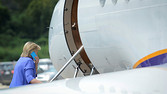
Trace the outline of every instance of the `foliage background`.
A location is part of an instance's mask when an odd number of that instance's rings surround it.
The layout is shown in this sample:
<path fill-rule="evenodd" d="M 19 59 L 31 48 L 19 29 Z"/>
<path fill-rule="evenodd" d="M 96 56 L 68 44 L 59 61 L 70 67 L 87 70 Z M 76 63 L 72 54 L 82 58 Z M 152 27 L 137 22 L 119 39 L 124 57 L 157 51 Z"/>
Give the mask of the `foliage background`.
<path fill-rule="evenodd" d="M 32 41 L 40 45 L 42 49 L 39 52 L 39 58 L 49 58 L 48 45 L 48 29 L 50 22 L 53 10 L 58 0 L 0 0 L 0 62 L 5 61 L 9 61 L 18 60 L 22 51 L 23 45 L 28 41 Z"/>

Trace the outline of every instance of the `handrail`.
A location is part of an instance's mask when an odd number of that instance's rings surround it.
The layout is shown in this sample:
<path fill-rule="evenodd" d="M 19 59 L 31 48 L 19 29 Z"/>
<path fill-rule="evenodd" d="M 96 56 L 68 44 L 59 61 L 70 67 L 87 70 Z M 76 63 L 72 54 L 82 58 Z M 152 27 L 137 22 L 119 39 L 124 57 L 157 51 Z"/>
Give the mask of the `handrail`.
<path fill-rule="evenodd" d="M 50 81 L 51 82 L 59 76 L 63 71 L 71 62 L 81 51 L 83 48 L 83 44 L 79 49 L 68 61 L 58 72 Z"/>

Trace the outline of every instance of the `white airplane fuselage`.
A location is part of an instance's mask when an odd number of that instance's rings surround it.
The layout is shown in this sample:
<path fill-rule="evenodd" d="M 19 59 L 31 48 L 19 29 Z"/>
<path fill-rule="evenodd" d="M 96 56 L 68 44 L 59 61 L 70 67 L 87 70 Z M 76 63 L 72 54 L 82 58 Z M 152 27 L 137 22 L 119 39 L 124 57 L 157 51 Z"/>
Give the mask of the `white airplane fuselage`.
<path fill-rule="evenodd" d="M 88 85 L 78 83 L 80 89 L 86 88 L 80 92 L 91 93 L 89 92 L 95 93 L 95 89 L 100 90 L 100 85 L 99 88 L 94 89 L 95 85 L 93 83 L 99 83 L 99 79 L 103 79 L 102 82 L 106 87 L 102 85 L 101 88 L 106 89 L 101 93 L 107 93 L 104 91 L 109 88 L 107 84 L 112 84 L 116 81 L 117 83 L 113 87 L 123 88 L 121 87 L 123 86 L 127 87 L 124 93 L 127 94 L 126 90 L 130 91 L 134 91 L 141 92 L 143 89 L 143 94 L 150 92 L 151 94 L 155 93 L 164 94 L 166 93 L 165 87 L 167 86 L 167 81 L 163 78 L 167 78 L 167 71 L 165 63 L 167 63 L 167 36 L 166 38 L 167 32 L 167 15 L 166 11 L 167 7 L 167 0 L 90 0 L 60 0 L 55 8 L 52 18 L 50 26 L 49 37 L 49 50 L 51 59 L 57 70 L 59 70 L 78 49 L 82 44 L 84 47 L 84 52 L 80 53 L 78 57 L 65 69 L 61 75 L 65 78 L 69 78 L 73 77 L 77 65 L 81 63 L 80 68 L 81 71 L 79 72 L 78 76 L 82 76 L 90 73 L 92 66 L 94 66 L 99 77 L 98 79 L 94 78 L 94 82 L 90 77 L 90 81 L 84 83 Z M 162 65 L 158 68 L 149 68 L 148 71 L 144 68 L 139 69 L 135 69 L 136 68 L 151 66 Z M 130 70 L 128 69 L 134 69 L 136 70 L 127 71 L 123 77 L 121 72 L 115 72 L 117 71 Z M 114 78 L 115 80 L 111 79 L 114 77 L 106 77 L 110 74 L 117 74 Z M 156 77 L 153 71 L 157 71 L 159 74 L 163 74 Z M 104 78 L 100 75 L 104 73 L 110 73 Z M 154 83 L 155 78 L 158 82 Z M 119 79 L 120 77 L 118 75 L 122 76 L 120 81 Z M 118 90 L 120 94 L 122 90 Z M 162 72 L 158 71 L 159 70 L 164 70 Z M 150 77 L 152 78 L 147 78 L 146 76 Z M 144 71 L 140 74 L 139 72 Z M 155 86 L 152 87 L 153 83 Z M 91 85 L 91 87 L 87 86 Z"/>
<path fill-rule="evenodd" d="M 90 0 L 72 0 L 70 1 L 60 0 L 55 8 L 51 22 L 50 26 L 49 39 L 49 50 L 51 59 L 55 66 L 58 70 L 66 63 L 71 56 L 71 54 L 76 52 L 80 45 L 83 45 L 86 54 L 92 65 L 97 69 L 98 73 L 104 73 L 117 71 L 130 69 L 134 68 L 139 67 L 142 62 L 161 55 L 166 53 L 167 42 L 167 25 L 167 15 L 166 11 L 167 7 L 167 0 Z M 76 62 L 72 62 L 71 64 L 62 74 L 65 78 L 72 77 L 75 70 L 73 66 L 77 67 L 77 59 Z M 81 59 L 81 69 L 86 70 L 89 74 L 89 68 L 82 68 L 82 64 L 84 67 L 88 61 Z M 73 12 L 73 6 L 75 9 L 75 1 L 78 1 L 77 12 L 77 16 Z M 75 39 L 76 33 L 69 35 L 67 35 L 71 32 L 79 32 L 79 38 Z M 75 25 L 78 30 L 74 31 L 73 28 Z M 76 21 L 73 21 L 74 17 L 78 17 Z M 166 57 L 161 59 L 166 60 Z M 84 57 L 80 56 L 79 59 Z M 80 76 L 83 74 L 81 72 Z M 68 2 L 74 3 L 72 4 Z M 79 40 L 76 42 L 74 41 Z"/>

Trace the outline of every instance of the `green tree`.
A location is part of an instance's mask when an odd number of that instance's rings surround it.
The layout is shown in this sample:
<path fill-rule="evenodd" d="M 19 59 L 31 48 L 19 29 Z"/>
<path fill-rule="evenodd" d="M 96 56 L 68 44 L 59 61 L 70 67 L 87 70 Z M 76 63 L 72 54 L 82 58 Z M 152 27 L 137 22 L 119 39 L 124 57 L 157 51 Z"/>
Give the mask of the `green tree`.
<path fill-rule="evenodd" d="M 9 11 L 7 7 L 3 6 L 0 4 L 0 33 L 4 33 L 5 32 L 5 28 L 6 28 L 10 19 L 10 16 Z"/>
<path fill-rule="evenodd" d="M 23 13 L 21 18 L 22 22 L 22 28 L 21 33 L 24 29 L 25 31 L 28 36 L 23 36 L 25 37 L 35 39 L 37 39 L 42 36 L 48 35 L 48 31 L 47 27 L 49 26 L 51 18 L 52 13 L 55 5 L 56 5 L 57 1 L 57 0 L 54 1 L 54 5 L 52 0 L 33 0 L 29 5 L 27 9 L 25 10 L 24 15 Z M 29 36 L 30 35 L 32 36 Z"/>
<path fill-rule="evenodd" d="M 30 41 L 31 41 L 35 42 L 41 46 L 42 50 L 40 51 L 39 52 L 39 56 L 40 58 L 44 58 L 49 57 L 48 46 L 48 29 L 45 27 L 48 27 L 50 23 L 51 17 L 54 7 L 58 1 L 59 0 L 0 0 L 0 46 L 0 61 L 3 61 L 16 60 L 19 58 L 22 51 L 22 48 L 25 42 Z"/>

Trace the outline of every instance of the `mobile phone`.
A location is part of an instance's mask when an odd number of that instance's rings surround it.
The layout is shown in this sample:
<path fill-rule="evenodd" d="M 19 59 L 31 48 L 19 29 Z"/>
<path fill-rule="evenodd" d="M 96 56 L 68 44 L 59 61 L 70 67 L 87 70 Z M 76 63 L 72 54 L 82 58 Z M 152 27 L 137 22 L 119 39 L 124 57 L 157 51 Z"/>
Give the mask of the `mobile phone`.
<path fill-rule="evenodd" d="M 31 54 L 32 58 L 35 60 L 36 60 L 35 57 L 37 56 L 35 52 L 33 51 Z"/>

